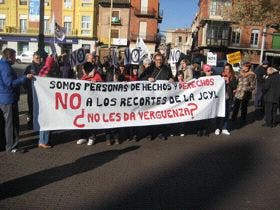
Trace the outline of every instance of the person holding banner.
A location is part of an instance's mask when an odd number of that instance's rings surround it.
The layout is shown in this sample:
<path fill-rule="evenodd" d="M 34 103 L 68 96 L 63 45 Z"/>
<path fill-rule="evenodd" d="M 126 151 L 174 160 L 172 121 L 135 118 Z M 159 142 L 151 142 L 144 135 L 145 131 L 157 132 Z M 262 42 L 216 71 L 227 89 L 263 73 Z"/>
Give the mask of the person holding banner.
<path fill-rule="evenodd" d="M 237 86 L 237 82 L 234 71 L 231 64 L 226 64 L 223 69 L 221 76 L 224 78 L 225 82 L 225 86 L 226 90 L 225 92 L 226 96 L 225 111 L 225 117 L 223 118 L 217 118 L 216 121 L 216 126 L 215 135 L 219 135 L 222 134 L 226 135 L 230 135 L 230 133 L 228 130 L 228 122 L 234 98 L 234 91 L 236 90 Z"/>
<path fill-rule="evenodd" d="M 235 121 L 237 118 L 237 116 L 241 105 L 241 125 L 242 125 L 247 122 L 246 121 L 247 115 L 247 110 L 249 101 L 252 97 L 252 91 L 255 89 L 256 85 L 256 76 L 252 70 L 251 69 L 251 63 L 247 62 L 245 62 L 240 73 L 237 78 L 238 83 L 237 88 L 235 94 L 235 100 L 233 108 L 232 120 Z"/>
<path fill-rule="evenodd" d="M 154 82 L 158 80 L 165 80 L 170 82 L 174 82 L 173 76 L 171 70 L 167 65 L 163 64 L 164 62 L 164 58 L 162 54 L 157 52 L 154 56 L 154 64 L 152 65 L 140 75 L 140 80 L 147 80 L 150 82 Z M 154 139 L 156 135 L 155 134 L 159 133 L 159 135 L 158 135 L 160 139 L 165 140 L 167 139 L 167 131 L 168 133 L 167 125 L 161 125 L 157 126 L 153 126 L 153 129 L 150 129 L 150 133 L 148 134 L 148 138 L 150 139 Z"/>
<path fill-rule="evenodd" d="M 46 60 L 45 64 L 39 72 L 39 76 L 42 77 L 50 77 L 55 74 L 52 73 L 58 71 L 58 69 L 56 69 L 55 60 L 54 56 L 51 55 L 47 57 Z M 52 147 L 47 143 L 49 143 L 50 135 L 50 131 L 40 131 L 39 134 L 39 141 L 38 146 L 39 148 L 48 149 Z"/>
<path fill-rule="evenodd" d="M 6 142 L 6 151 L 10 153 L 24 152 L 24 150 L 18 148 L 19 136 L 19 116 L 18 103 L 20 96 L 20 85 L 24 85 L 27 81 L 32 79 L 34 77 L 31 73 L 18 77 L 16 73 L 12 67 L 16 60 L 16 51 L 9 48 L 3 49 L 3 55 L 0 61 L 0 113 L 4 119 L 5 132 Z"/>
<path fill-rule="evenodd" d="M 103 80 L 101 76 L 97 70 L 96 70 L 94 65 L 90 62 L 86 62 L 83 66 L 82 71 L 83 71 L 83 75 L 81 79 L 82 80 L 84 80 L 92 82 L 103 82 Z M 87 142 L 87 145 L 90 146 L 94 144 L 96 140 L 96 134 L 94 133 L 92 134 L 89 135 L 91 136 L 84 138 L 82 138 L 77 141 L 78 146 L 79 145 L 83 144 Z M 80 131 L 84 133 L 86 132 L 84 131 Z"/>
<path fill-rule="evenodd" d="M 33 82 L 29 81 L 25 84 L 25 87 L 27 94 L 28 109 L 27 124 L 29 129 L 32 129 L 33 127 L 33 102 L 32 87 L 32 83 Z M 32 64 L 28 65 L 25 70 L 24 72 L 24 76 L 25 75 L 29 74 L 38 75 L 39 71 L 42 67 L 41 58 L 40 56 L 36 51 L 33 55 L 33 57 Z"/>
<path fill-rule="evenodd" d="M 209 119 L 204 119 L 206 120 L 201 120 L 196 122 L 197 124 L 198 129 L 197 134 L 198 137 L 207 136 L 209 136 L 211 120 Z M 208 76 L 212 76 L 213 73 L 212 68 L 210 65 L 206 64 L 204 64 L 202 68 L 203 72 L 203 74 L 202 75 L 207 77 Z"/>

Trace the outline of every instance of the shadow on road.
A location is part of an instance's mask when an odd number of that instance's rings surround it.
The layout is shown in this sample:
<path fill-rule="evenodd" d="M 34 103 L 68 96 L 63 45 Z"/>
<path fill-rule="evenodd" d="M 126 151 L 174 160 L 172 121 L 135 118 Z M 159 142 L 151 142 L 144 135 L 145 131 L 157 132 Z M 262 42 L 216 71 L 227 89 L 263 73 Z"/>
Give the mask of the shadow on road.
<path fill-rule="evenodd" d="M 35 173 L 6 182 L 0 185 L 0 200 L 11 197 L 18 196 L 25 193 L 32 191 L 36 189 L 47 185 L 81 173 L 89 171 L 99 167 L 115 159 L 119 156 L 128 152 L 134 151 L 140 148 L 140 146 L 132 146 L 124 149 L 118 150 L 114 150 L 106 151 L 91 155 L 83 157 L 72 163 L 52 168 Z"/>
<path fill-rule="evenodd" d="M 260 159 L 262 154 L 258 154 L 256 150 L 260 151 L 260 146 L 256 142 L 222 147 L 219 149 L 200 154 L 188 160 L 183 160 L 173 167 L 158 175 L 143 181 L 138 186 L 124 192 L 120 192 L 118 196 L 111 196 L 115 200 L 106 200 L 99 206 L 89 205 L 89 209 L 211 209 L 215 209 L 215 204 L 220 201 L 224 201 L 225 197 L 229 196 L 232 189 L 238 187 L 240 180 L 244 180 L 245 176 L 250 178 L 250 174 L 255 174 L 258 168 L 258 159 Z"/>

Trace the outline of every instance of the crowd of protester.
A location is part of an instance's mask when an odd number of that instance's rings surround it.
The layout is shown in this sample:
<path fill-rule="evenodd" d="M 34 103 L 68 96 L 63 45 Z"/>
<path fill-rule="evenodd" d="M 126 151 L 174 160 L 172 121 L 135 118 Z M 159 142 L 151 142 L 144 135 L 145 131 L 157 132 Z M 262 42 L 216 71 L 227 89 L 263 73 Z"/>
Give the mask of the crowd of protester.
<path fill-rule="evenodd" d="M 27 124 L 29 129 L 33 129 L 33 115 L 32 80 L 33 76 L 46 77 L 52 77 L 84 80 L 94 82 L 120 82 L 147 81 L 152 82 L 160 80 L 183 83 L 191 80 L 213 75 L 212 66 L 205 64 L 201 66 L 197 63 L 191 64 L 189 60 L 184 58 L 180 62 L 176 76 L 172 75 L 170 67 L 162 54 L 157 53 L 153 56 L 153 60 L 146 58 L 142 61 L 140 66 L 136 65 L 125 65 L 121 59 L 118 65 L 114 67 L 107 56 L 102 63 L 99 57 L 91 53 L 86 54 L 86 63 L 79 67 L 74 71 L 70 64 L 66 54 L 57 57 L 51 55 L 47 57 L 44 64 L 39 54 L 34 53 L 33 62 L 26 69 L 23 75 L 18 78 L 12 66 L 15 62 L 16 51 L 8 48 L 3 51 L 3 55 L 0 61 L 0 116 L 1 130 L 5 132 L 5 150 L 10 153 L 23 152 L 18 146 L 19 138 L 19 117 L 18 104 L 20 93 L 20 86 L 22 85 L 26 88 L 28 108 Z M 162 140 L 166 140 L 169 136 L 178 135 L 182 137 L 189 133 L 194 132 L 199 136 L 209 136 L 214 121 L 214 135 L 230 135 L 230 125 L 237 125 L 241 126 L 246 125 L 249 102 L 253 99 L 255 107 L 255 119 L 259 120 L 264 118 L 265 123 L 261 126 L 272 127 L 277 127 L 277 112 L 279 108 L 280 94 L 280 75 L 278 69 L 269 66 L 269 62 L 265 61 L 253 71 L 251 63 L 244 62 L 239 72 L 235 72 L 230 64 L 225 65 L 220 76 L 225 80 L 225 117 L 191 122 L 186 122 L 174 124 L 150 126 L 146 130 L 146 126 L 123 128 L 117 128 L 101 130 L 80 130 L 76 131 L 79 137 L 76 143 L 79 145 L 87 143 L 88 147 L 96 143 L 96 136 L 100 133 L 105 133 L 106 145 L 118 144 L 125 140 L 139 140 L 144 137 L 151 140 L 157 137 Z M 49 141 L 51 137 L 51 131 L 39 131 L 39 138 L 38 147 L 45 149 L 51 148 Z M 239 108 L 241 111 L 241 120 L 237 123 L 237 119 Z"/>

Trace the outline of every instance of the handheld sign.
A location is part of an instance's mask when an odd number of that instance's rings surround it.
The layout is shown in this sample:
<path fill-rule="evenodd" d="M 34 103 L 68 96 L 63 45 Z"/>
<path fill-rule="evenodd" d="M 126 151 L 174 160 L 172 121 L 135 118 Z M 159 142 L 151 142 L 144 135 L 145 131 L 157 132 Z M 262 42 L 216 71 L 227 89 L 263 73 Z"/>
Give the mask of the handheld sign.
<path fill-rule="evenodd" d="M 84 49 L 83 48 L 79 48 L 79 49 L 72 52 L 70 58 L 70 63 L 72 67 L 83 64 L 86 62 L 86 53 Z"/>
<path fill-rule="evenodd" d="M 181 52 L 179 49 L 173 49 L 170 51 L 169 62 L 170 63 L 177 63 L 178 62 L 180 58 Z"/>
<path fill-rule="evenodd" d="M 135 65 L 139 65 L 140 61 L 140 50 L 136 48 L 134 49 L 132 49 L 131 52 L 131 64 Z"/>
<path fill-rule="evenodd" d="M 240 51 L 235 52 L 230 54 L 225 55 L 227 56 L 227 62 L 233 65 L 233 64 L 240 63 L 241 61 L 241 55 Z"/>
<path fill-rule="evenodd" d="M 213 52 L 208 52 L 207 55 L 207 64 L 211 66 L 216 66 L 217 64 L 217 54 L 211 53 Z"/>
<path fill-rule="evenodd" d="M 131 63 L 131 59 L 129 58 L 131 58 L 130 53 L 130 49 L 128 48 L 126 48 L 124 52 L 125 57 L 124 58 L 124 65 L 127 65 Z"/>

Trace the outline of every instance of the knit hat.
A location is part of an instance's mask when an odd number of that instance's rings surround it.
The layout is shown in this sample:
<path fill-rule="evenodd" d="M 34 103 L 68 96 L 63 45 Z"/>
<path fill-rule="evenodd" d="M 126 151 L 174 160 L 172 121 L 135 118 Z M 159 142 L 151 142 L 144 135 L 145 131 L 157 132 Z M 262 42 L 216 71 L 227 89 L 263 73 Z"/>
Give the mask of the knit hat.
<path fill-rule="evenodd" d="M 204 64 L 202 68 L 203 72 L 204 72 L 207 73 L 205 72 L 210 72 L 212 68 L 210 65 L 206 64 Z"/>

